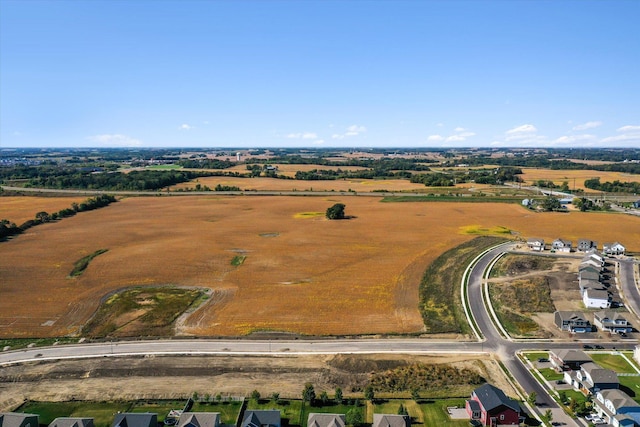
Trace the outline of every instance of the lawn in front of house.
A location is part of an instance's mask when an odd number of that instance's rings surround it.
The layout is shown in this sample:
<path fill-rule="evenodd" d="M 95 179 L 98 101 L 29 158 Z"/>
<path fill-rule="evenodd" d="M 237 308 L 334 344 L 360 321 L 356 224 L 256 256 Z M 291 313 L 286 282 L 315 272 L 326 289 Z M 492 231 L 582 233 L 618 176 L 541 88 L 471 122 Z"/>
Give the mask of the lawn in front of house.
<path fill-rule="evenodd" d="M 465 400 L 460 398 L 455 398 L 453 399 L 444 399 L 420 401 L 420 407 L 423 413 L 423 422 L 424 426 L 449 426 L 453 427 L 457 426 L 461 427 L 469 425 L 469 420 L 455 420 L 451 419 L 447 412 L 447 407 L 451 407 L 456 406 L 461 407 L 465 407 Z"/>
<path fill-rule="evenodd" d="M 591 358 L 599 365 L 604 368 L 613 370 L 618 373 L 639 373 L 623 356 L 619 354 L 601 353 L 590 353 Z"/>

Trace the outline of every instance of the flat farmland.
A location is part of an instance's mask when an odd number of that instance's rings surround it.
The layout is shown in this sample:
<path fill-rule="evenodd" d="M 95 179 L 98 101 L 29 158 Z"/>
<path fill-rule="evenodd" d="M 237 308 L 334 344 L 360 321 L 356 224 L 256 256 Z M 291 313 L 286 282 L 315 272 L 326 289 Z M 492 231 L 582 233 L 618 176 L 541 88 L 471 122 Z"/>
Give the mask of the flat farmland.
<path fill-rule="evenodd" d="M 34 218 L 37 212 L 45 211 L 50 214 L 71 207 L 72 203 L 80 203 L 86 200 L 87 197 L 42 197 L 14 196 L 0 197 L 0 219 L 6 219 L 14 223 L 19 226 L 26 221 Z"/>
<path fill-rule="evenodd" d="M 621 241 L 631 251 L 640 251 L 640 219 L 632 216 L 600 213 L 533 213 L 516 204 L 438 203 L 383 203 L 373 197 L 281 197 L 255 196 L 220 197 L 213 196 L 128 198 L 104 208 L 34 227 L 16 238 L 0 244 L 0 272 L 2 291 L 0 302 L 0 337 L 53 336 L 76 334 L 98 307 L 102 298 L 111 292 L 137 286 L 177 286 L 211 288 L 211 297 L 196 312 L 178 322 L 177 333 L 210 336 L 246 335 L 256 331 L 285 331 L 307 334 L 415 333 L 424 330 L 418 307 L 418 286 L 425 269 L 442 252 L 474 237 L 467 230 L 502 226 L 518 232 L 521 237 L 537 236 L 550 240 L 560 236 L 571 240 L 586 237 L 599 241 Z M 323 211 L 336 202 L 344 203 L 351 220 L 326 221 Z M 74 262 L 101 249 L 109 250 L 94 258 L 81 276 L 69 278 Z M 239 256 L 245 257 L 241 264 L 231 262 Z"/>
<path fill-rule="evenodd" d="M 291 180 L 261 177 L 255 178 L 221 177 L 201 177 L 196 180 L 170 187 L 171 192 L 180 189 L 195 188 L 196 182 L 214 189 L 217 185 L 238 187 L 242 190 L 273 191 L 327 191 L 346 192 L 350 191 L 361 192 L 369 192 L 381 190 L 390 191 L 401 191 L 428 192 L 428 188 L 419 183 L 412 183 L 407 180 L 397 179 L 382 180 L 362 179 L 340 180 L 319 180 L 315 181 L 305 180 Z M 450 190 L 455 189 L 451 186 Z"/>
<path fill-rule="evenodd" d="M 602 182 L 612 182 L 616 180 L 623 182 L 629 182 L 640 181 L 640 176 L 621 172 L 589 170 L 557 170 L 534 168 L 522 168 L 523 175 L 519 175 L 528 185 L 539 180 L 551 180 L 555 185 L 560 185 L 566 180 L 570 189 L 574 189 L 574 178 L 575 180 L 575 188 L 585 190 L 589 192 L 597 192 L 596 190 L 588 189 L 583 185 L 585 180 L 599 177 Z"/>

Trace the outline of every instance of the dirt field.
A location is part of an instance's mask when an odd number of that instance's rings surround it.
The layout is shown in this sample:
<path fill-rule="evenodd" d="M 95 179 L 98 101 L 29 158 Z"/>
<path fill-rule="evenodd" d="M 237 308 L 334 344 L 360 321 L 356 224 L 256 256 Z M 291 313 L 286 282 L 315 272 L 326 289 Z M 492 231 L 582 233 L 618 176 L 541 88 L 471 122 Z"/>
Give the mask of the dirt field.
<path fill-rule="evenodd" d="M 317 393 L 327 391 L 331 396 L 336 387 L 342 387 L 346 398 L 352 395 L 352 388 L 362 388 L 372 373 L 411 363 L 447 363 L 459 368 L 473 369 L 490 382 L 501 388 L 509 395 L 516 395 L 495 361 L 487 356 L 461 356 L 373 355 L 343 355 L 339 356 L 233 357 L 228 356 L 190 357 L 160 357 L 97 359 L 30 364 L 3 368 L 0 372 L 0 411 L 13 409 L 25 400 L 46 401 L 66 401 L 76 399 L 101 401 L 120 399 L 163 398 L 186 398 L 196 391 L 201 395 L 220 393 L 224 396 L 247 396 L 255 389 L 265 396 L 278 391 L 283 398 L 299 398 L 305 382 L 312 382 Z"/>
<path fill-rule="evenodd" d="M 86 200 L 88 197 L 50 197 L 10 196 L 8 197 L 0 197 L 0 219 L 6 219 L 14 223 L 19 226 L 26 221 L 34 218 L 36 213 L 45 211 L 50 214 L 71 207 L 72 203 L 80 203 Z"/>
<path fill-rule="evenodd" d="M 524 180 L 527 185 L 533 184 L 533 181 L 542 180 L 551 180 L 557 185 L 561 185 L 566 180 L 570 189 L 574 189 L 574 178 L 575 180 L 575 188 L 585 190 L 589 192 L 596 192 L 596 190 L 588 189 L 584 186 L 584 180 L 600 177 L 601 182 L 612 182 L 616 180 L 623 182 L 630 182 L 639 181 L 640 177 L 637 175 L 618 172 L 601 171 L 593 170 L 556 170 L 533 168 L 522 168 L 523 174 L 519 176 Z"/>
<path fill-rule="evenodd" d="M 178 334 L 213 335 L 243 335 L 258 331 L 284 331 L 308 334 L 410 333 L 423 331 L 422 319 L 418 311 L 418 285 L 427 266 L 441 253 L 473 237 L 463 230 L 504 226 L 523 238 L 534 236 L 550 241 L 558 237 L 574 240 L 587 237 L 600 242 L 620 240 L 631 251 L 640 251 L 640 217 L 599 213 L 533 213 L 518 205 L 462 203 L 381 203 L 377 197 L 277 197 L 255 196 L 224 197 L 218 196 L 128 198 L 102 209 L 82 213 L 62 221 L 40 225 L 8 242 L 0 243 L 0 273 L 3 296 L 0 300 L 0 336 L 7 337 L 75 335 L 108 292 L 133 286 L 170 285 L 210 288 L 214 294 L 202 307 L 182 322 Z M 99 249 L 109 250 L 93 260 L 81 277 L 67 278 L 75 261 Z M 336 202 L 344 203 L 351 220 L 327 221 L 321 213 Z M 235 255 L 247 256 L 242 266 L 230 265 Z M 319 212 L 319 216 L 301 214 Z"/>

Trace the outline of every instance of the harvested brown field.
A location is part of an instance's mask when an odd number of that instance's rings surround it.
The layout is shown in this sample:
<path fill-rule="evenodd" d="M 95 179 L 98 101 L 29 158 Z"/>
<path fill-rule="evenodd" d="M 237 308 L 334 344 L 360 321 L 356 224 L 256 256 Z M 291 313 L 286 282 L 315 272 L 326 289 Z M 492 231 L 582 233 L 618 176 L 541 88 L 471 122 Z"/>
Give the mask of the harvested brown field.
<path fill-rule="evenodd" d="M 8 196 L 6 197 L 0 197 L 0 219 L 6 219 L 18 225 L 18 226 L 28 220 L 33 219 L 38 212 L 45 211 L 50 214 L 71 207 L 72 203 L 80 203 L 86 200 L 87 196 L 69 197 L 49 197 L 15 196 Z"/>
<path fill-rule="evenodd" d="M 597 192 L 596 190 L 588 189 L 583 185 L 585 180 L 599 177 L 602 182 L 611 182 L 617 180 L 623 182 L 636 182 L 640 181 L 640 176 L 621 172 L 589 170 L 557 170 L 534 168 L 522 168 L 523 175 L 518 175 L 524 180 L 527 185 L 531 185 L 534 181 L 541 180 L 549 180 L 558 185 L 562 185 L 566 180 L 570 189 L 574 189 L 574 178 L 575 180 L 575 188 L 585 190 L 589 192 Z"/>
<path fill-rule="evenodd" d="M 501 225 L 524 237 L 535 236 L 550 241 L 560 236 L 570 240 L 587 237 L 600 242 L 619 240 L 631 251 L 640 251 L 640 217 L 600 213 L 533 213 L 516 204 L 418 203 L 380 203 L 379 198 L 339 196 L 334 197 L 215 196 L 127 198 L 104 208 L 33 228 L 12 240 L 0 244 L 0 273 L 3 296 L 0 300 L 0 337 L 59 336 L 78 333 L 107 293 L 131 287 L 171 285 L 212 289 L 212 297 L 189 317 L 180 320 L 177 334 L 212 335 L 243 335 L 258 331 L 283 331 L 307 334 L 419 333 L 424 329 L 418 307 L 418 284 L 428 265 L 443 252 L 474 237 L 465 233 L 469 226 L 490 229 Z M 344 203 L 349 220 L 330 221 L 321 216 L 298 215 L 305 212 L 323 212 L 336 202 Z M 100 249 L 109 250 L 93 260 L 81 276 L 68 278 L 75 261 Z M 242 265 L 231 265 L 237 255 L 246 256 Z"/>

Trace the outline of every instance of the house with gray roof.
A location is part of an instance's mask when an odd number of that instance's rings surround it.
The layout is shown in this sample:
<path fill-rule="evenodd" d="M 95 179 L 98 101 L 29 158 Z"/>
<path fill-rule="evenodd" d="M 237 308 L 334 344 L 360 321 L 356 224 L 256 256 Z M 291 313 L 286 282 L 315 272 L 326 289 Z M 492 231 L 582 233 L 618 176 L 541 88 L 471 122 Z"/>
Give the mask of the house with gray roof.
<path fill-rule="evenodd" d="M 616 417 L 619 415 L 624 415 L 633 419 L 636 424 L 640 424 L 640 405 L 623 391 L 618 389 L 608 389 L 597 392 L 593 401 L 594 408 L 602 419 L 609 424 L 616 426 L 630 425 L 625 422 L 625 417 Z"/>
<path fill-rule="evenodd" d="M 502 390 L 490 384 L 484 384 L 473 391 L 470 399 L 466 401 L 465 407 L 472 422 L 478 422 L 484 426 L 507 425 L 520 425 L 520 406 L 518 402 L 506 396 Z"/>
<path fill-rule="evenodd" d="M 281 414 L 279 410 L 249 410 L 245 412 L 242 423 L 241 422 L 241 427 L 281 427 Z"/>
<path fill-rule="evenodd" d="M 586 393 L 593 394 L 601 390 L 610 389 L 615 389 L 619 388 L 620 384 L 617 374 L 612 370 L 603 368 L 594 362 L 582 363 L 579 370 L 575 371 L 565 372 L 565 381 L 573 386 L 577 390 L 581 390 Z"/>
<path fill-rule="evenodd" d="M 47 427 L 94 427 L 94 418 L 64 417 L 60 417 L 53 420 Z"/>
<path fill-rule="evenodd" d="M 0 413 L 0 427 L 39 427 L 39 416 L 36 414 L 21 413 L 11 412 Z"/>
<path fill-rule="evenodd" d="M 586 252 L 597 249 L 597 242 L 587 239 L 579 239 L 578 242 L 577 247 L 577 251 L 580 252 Z"/>
<path fill-rule="evenodd" d="M 577 333 L 592 332 L 592 326 L 590 322 L 582 312 L 570 311 L 556 311 L 554 314 L 555 323 L 558 328 L 564 331 L 568 331 L 572 333 Z"/>
<path fill-rule="evenodd" d="M 557 252 L 571 252 L 572 248 L 572 242 L 567 240 L 564 240 L 560 238 L 558 238 L 552 242 L 552 249 L 556 251 Z"/>
<path fill-rule="evenodd" d="M 618 242 L 613 242 L 615 243 L 604 243 L 603 246 L 603 254 L 608 255 L 624 255 L 626 250 L 626 249 L 623 245 Z"/>
<path fill-rule="evenodd" d="M 176 422 L 176 427 L 220 427 L 220 413 L 214 412 L 183 412 L 180 416 L 177 423 Z"/>
<path fill-rule="evenodd" d="M 346 422 L 344 414 L 313 413 L 310 413 L 308 416 L 307 427 L 345 427 Z"/>
<path fill-rule="evenodd" d="M 595 308 L 606 309 L 611 307 L 612 299 L 611 295 L 608 291 L 599 289 L 586 288 L 583 293 L 583 302 L 586 308 Z"/>
<path fill-rule="evenodd" d="M 594 312 L 594 325 L 604 331 L 615 333 L 627 333 L 632 332 L 633 328 L 630 322 L 626 318 L 623 313 L 607 310 Z"/>
<path fill-rule="evenodd" d="M 593 362 L 592 358 L 583 351 L 575 349 L 561 349 L 559 350 L 553 350 L 549 351 L 549 358 L 553 367 L 560 371 L 571 370 L 578 370 L 583 363 Z"/>
<path fill-rule="evenodd" d="M 374 414 L 372 427 L 411 427 L 411 418 L 407 415 L 380 414 Z"/>
<path fill-rule="evenodd" d="M 111 427 L 157 427 L 158 424 L 157 419 L 157 413 L 119 413 L 115 415 L 114 421 Z"/>
<path fill-rule="evenodd" d="M 531 250 L 536 251 L 544 251 L 545 245 L 545 243 L 544 239 L 538 238 L 529 238 L 527 241 L 527 245 Z"/>

